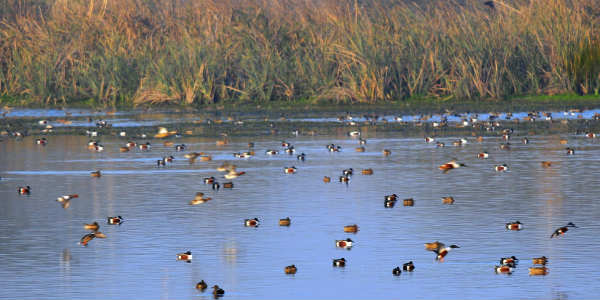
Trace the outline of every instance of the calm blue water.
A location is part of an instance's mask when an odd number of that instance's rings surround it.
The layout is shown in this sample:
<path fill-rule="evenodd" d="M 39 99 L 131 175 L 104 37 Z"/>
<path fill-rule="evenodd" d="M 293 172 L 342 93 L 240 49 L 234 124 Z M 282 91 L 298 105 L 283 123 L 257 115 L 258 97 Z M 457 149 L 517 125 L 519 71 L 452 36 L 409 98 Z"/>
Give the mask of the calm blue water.
<path fill-rule="evenodd" d="M 531 143 L 523 146 L 516 137 L 511 151 L 499 150 L 500 138 L 486 138 L 481 144 L 472 139 L 463 147 L 436 148 L 434 144 L 392 133 L 367 132 L 366 153 L 354 152 L 358 140 L 346 136 L 282 137 L 308 156 L 304 163 L 289 155 L 266 156 L 265 149 L 281 149 L 281 138 L 254 138 L 256 156 L 249 159 L 234 159 L 232 153 L 246 150 L 249 138 L 234 138 L 227 146 L 215 146 L 215 139 L 183 138 L 174 141 L 188 145 L 186 152 L 177 152 L 154 139 L 152 151 L 120 153 L 118 149 L 126 140 L 113 137 L 100 137 L 106 152 L 94 153 L 86 149 L 88 138 L 76 136 L 51 136 L 46 147 L 36 146 L 32 136 L 19 141 L 6 137 L 0 144 L 0 260 L 1 299 L 117 299 L 138 298 L 161 299 L 212 299 L 211 291 L 199 292 L 194 287 L 200 279 L 226 290 L 225 299 L 511 299 L 584 299 L 597 298 L 600 250 L 600 203 L 597 198 L 600 193 L 600 142 L 579 136 L 529 136 Z M 234 180 L 234 189 L 215 192 L 201 178 L 213 175 L 226 182 L 215 168 L 227 160 L 248 173 Z M 460 245 L 441 262 L 434 261 L 434 253 L 425 250 L 422 243 L 436 241 Z M 106 239 L 93 239 L 87 248 L 76 244 L 85 233 L 83 223 L 99 222 Z M 493 273 L 499 258 L 513 255 L 522 260 L 511 276 Z M 548 256 L 550 273 L 545 276 L 528 276 L 532 257 Z M 415 207 L 403 207 L 401 201 L 393 209 L 384 208 L 382 196 L 393 193 L 415 199 Z M 189 164 L 182 154 L 193 151 L 203 151 L 213 155 L 213 161 Z M 443 174 L 436 166 L 455 158 L 468 166 Z M 551 232 L 570 221 L 579 226 L 560 238 L 550 239 Z M 417 270 L 394 277 L 392 269 L 412 260 Z M 214 200 L 193 207 L 188 204 L 196 192 L 204 192 Z M 54 200 L 60 195 L 79 193 L 66 211 Z M 356 173 L 347 185 L 336 182 L 343 169 L 353 167 Z M 174 164 L 158 170 L 154 161 L 165 155 L 175 155 Z M 337 249 L 333 241 L 350 237 L 356 242 L 351 250 Z M 504 223 L 517 220 L 525 224 L 522 232 L 505 231 Z M 121 226 L 106 226 L 106 217 L 120 215 L 126 220 Z M 176 261 L 175 254 L 192 250 L 193 263 Z M 244 219 L 258 217 L 262 222 L 258 228 L 244 228 Z M 19 196 L 15 190 L 24 184 L 32 187 L 31 196 Z M 341 144 L 343 152 L 330 154 L 324 146 L 330 143 Z M 361 228 L 357 234 L 343 233 L 343 226 L 356 223 Z M 332 258 L 346 257 L 346 268 L 332 268 Z M 297 275 L 284 275 L 283 268 L 293 263 L 298 267 Z M 495 173 L 494 164 L 508 163 L 510 172 Z M 291 227 L 278 227 L 278 219 L 290 216 Z M 455 205 L 441 205 L 442 196 L 454 196 Z M 477 152 L 489 150 L 489 160 L 476 159 Z M 297 166 L 297 174 L 290 175 L 283 172 L 285 166 Z M 566 145 L 576 149 L 575 156 L 565 156 Z M 100 168 L 102 178 L 91 178 L 89 172 Z M 360 175 L 362 168 L 373 168 L 373 176 Z M 540 161 L 554 161 L 552 168 L 542 168 Z M 392 156 L 382 157 L 383 148 L 392 149 Z M 458 137 L 439 138 L 448 145 Z M 322 176 L 332 176 L 332 183 L 323 183 Z M 559 144 L 559 138 L 568 138 L 568 145 Z"/>

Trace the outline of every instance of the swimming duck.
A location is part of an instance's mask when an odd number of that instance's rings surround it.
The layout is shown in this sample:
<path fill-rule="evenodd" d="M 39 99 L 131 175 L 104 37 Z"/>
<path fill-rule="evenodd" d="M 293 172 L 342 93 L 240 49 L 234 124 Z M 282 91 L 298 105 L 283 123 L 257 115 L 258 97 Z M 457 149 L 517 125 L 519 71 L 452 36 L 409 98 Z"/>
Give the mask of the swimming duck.
<path fill-rule="evenodd" d="M 219 297 L 223 295 L 224 295 L 225 291 L 217 285 L 214 285 L 213 288 L 213 294 L 215 297 Z"/>
<path fill-rule="evenodd" d="M 102 152 L 104 150 L 104 146 L 103 146 L 99 144 L 97 145 L 92 149 L 97 152 Z"/>
<path fill-rule="evenodd" d="M 350 136 L 360 136 L 361 134 L 361 132 L 359 131 L 352 131 L 347 134 Z"/>
<path fill-rule="evenodd" d="M 98 170 L 96 171 L 91 172 L 91 177 L 101 177 L 101 172 Z"/>
<path fill-rule="evenodd" d="M 39 138 L 41 139 L 36 139 L 36 144 L 44 146 L 47 144 L 47 139 L 45 138 Z"/>
<path fill-rule="evenodd" d="M 517 264 L 519 260 L 514 256 L 510 256 L 512 257 L 504 257 L 500 259 L 500 264 L 503 265 L 513 266 L 513 267 Z"/>
<path fill-rule="evenodd" d="M 545 275 L 548 273 L 548 269 L 545 267 L 530 267 L 529 270 L 529 275 Z"/>
<path fill-rule="evenodd" d="M 344 169 L 342 172 L 344 176 L 349 176 L 353 175 L 353 168 L 348 168 L 350 169 Z"/>
<path fill-rule="evenodd" d="M 287 174 L 293 174 L 297 172 L 297 170 L 295 166 L 291 166 L 293 167 L 285 167 L 284 169 L 284 173 Z"/>
<path fill-rule="evenodd" d="M 445 147 L 445 143 L 441 142 L 436 142 L 436 147 L 440 148 Z"/>
<path fill-rule="evenodd" d="M 151 144 L 148 142 L 144 144 L 139 144 L 138 147 L 141 151 L 149 151 L 151 147 Z"/>
<path fill-rule="evenodd" d="M 214 182 L 212 185 L 212 189 L 215 190 L 217 190 L 217 192 L 220 188 L 220 184 L 218 182 Z"/>
<path fill-rule="evenodd" d="M 120 216 L 116 216 L 118 217 L 107 217 L 107 223 L 111 225 L 121 225 L 123 221 L 123 218 Z"/>
<path fill-rule="evenodd" d="M 361 145 L 365 145 L 367 144 L 367 140 L 365 139 L 359 138 L 359 144 Z"/>
<path fill-rule="evenodd" d="M 190 263 L 192 259 L 192 252 L 190 251 L 186 251 L 188 252 L 180 253 L 176 254 L 176 260 L 186 261 L 186 262 Z"/>
<path fill-rule="evenodd" d="M 400 267 L 397 267 L 393 269 L 392 274 L 396 276 L 400 276 L 401 272 L 401 271 Z"/>
<path fill-rule="evenodd" d="M 390 154 L 392 153 L 391 150 L 387 149 L 386 149 L 383 150 L 383 155 L 386 156 L 392 155 Z"/>
<path fill-rule="evenodd" d="M 130 150 L 130 148 L 126 147 L 121 147 L 120 146 L 119 151 L 123 153 L 125 152 L 129 152 Z"/>
<path fill-rule="evenodd" d="M 95 222 L 91 224 L 84 224 L 84 229 L 87 230 L 98 231 L 99 227 L 99 224 L 96 222 Z"/>
<path fill-rule="evenodd" d="M 339 182 L 348 183 L 350 178 L 348 177 L 350 176 L 340 176 L 339 178 Z"/>
<path fill-rule="evenodd" d="M 349 250 L 352 248 L 353 242 L 350 238 L 345 239 L 347 240 L 337 240 L 335 241 L 336 247 L 341 248 L 347 249 Z"/>
<path fill-rule="evenodd" d="M 131 148 L 136 147 L 137 144 L 135 142 L 131 141 L 130 140 L 127 144 L 126 142 L 126 147 Z"/>
<path fill-rule="evenodd" d="M 234 179 L 246 173 L 247 172 L 240 172 L 231 171 L 223 176 L 227 179 Z"/>
<path fill-rule="evenodd" d="M 455 169 L 462 167 L 466 167 L 466 165 L 461 163 L 462 164 L 460 164 L 453 160 L 445 164 L 440 165 L 438 168 L 446 173 L 447 172 L 450 170 Z"/>
<path fill-rule="evenodd" d="M 184 144 L 180 144 L 175 146 L 176 151 L 181 152 L 179 151 L 184 151 L 186 147 L 186 145 Z"/>
<path fill-rule="evenodd" d="M 291 146 L 285 149 L 286 154 L 287 153 L 291 155 L 295 153 L 295 148 L 292 146 Z"/>
<path fill-rule="evenodd" d="M 391 194 L 393 195 L 388 195 L 384 196 L 384 200 L 397 200 L 397 197 L 399 197 L 395 194 Z"/>
<path fill-rule="evenodd" d="M 548 259 L 544 256 L 536 258 L 534 258 L 532 260 L 533 264 L 546 265 L 546 264 L 548 261 Z"/>
<path fill-rule="evenodd" d="M 205 184 L 213 184 L 215 181 L 215 179 L 212 175 L 211 177 L 207 177 L 203 179 Z"/>
<path fill-rule="evenodd" d="M 233 186 L 233 182 L 225 182 L 224 184 L 223 182 L 223 187 L 225 188 L 229 188 L 229 189 L 233 188 L 234 184 Z"/>
<path fill-rule="evenodd" d="M 448 196 L 446 197 L 442 197 L 442 203 L 445 204 L 454 204 L 455 201 L 453 197 L 452 196 Z"/>
<path fill-rule="evenodd" d="M 503 164 L 501 165 L 497 165 L 494 167 L 495 171 L 500 172 L 504 172 L 508 170 L 508 168 L 507 164 Z"/>
<path fill-rule="evenodd" d="M 366 151 L 366 148 L 362 146 L 360 147 L 356 147 L 355 150 L 356 152 L 360 152 L 361 153 Z"/>
<path fill-rule="evenodd" d="M 575 152 L 574 149 L 573 149 L 569 147 L 567 147 L 566 150 L 567 155 L 574 155 Z"/>
<path fill-rule="evenodd" d="M 276 150 L 267 150 L 266 153 L 268 155 L 277 155 L 278 153 L 278 151 Z"/>
<path fill-rule="evenodd" d="M 327 176 L 324 176 L 323 181 L 323 182 L 327 183 L 331 182 L 331 178 Z"/>
<path fill-rule="evenodd" d="M 406 271 L 410 272 L 414 271 L 415 267 L 412 261 L 407 262 L 409 263 L 404 263 L 403 266 L 403 270 Z"/>
<path fill-rule="evenodd" d="M 408 198 L 403 200 L 403 205 L 406 206 L 414 206 L 414 199 L 412 198 Z"/>
<path fill-rule="evenodd" d="M 514 267 L 509 265 L 499 265 L 501 266 L 496 265 L 495 268 L 494 267 L 496 273 L 501 274 L 510 274 L 514 271 Z"/>
<path fill-rule="evenodd" d="M 284 269 L 285 274 L 296 274 L 297 270 L 297 267 L 294 265 L 289 265 L 291 266 L 286 266 Z"/>
<path fill-rule="evenodd" d="M 330 145 L 327 145 L 327 149 L 331 152 L 340 152 L 341 148 L 341 146 L 332 144 L 328 144 Z"/>
<path fill-rule="evenodd" d="M 514 221 L 516 222 L 512 222 L 506 223 L 506 229 L 509 230 L 515 230 L 517 231 L 523 229 L 523 226 L 521 222 L 519 221 Z"/>
<path fill-rule="evenodd" d="M 166 164 L 165 160 L 164 159 L 160 159 L 158 160 L 157 161 L 157 167 L 165 166 Z"/>
<path fill-rule="evenodd" d="M 204 280 L 202 280 L 196 284 L 196 289 L 203 291 L 208 287 L 206 283 L 205 284 Z"/>
<path fill-rule="evenodd" d="M 586 137 L 591 138 L 596 138 L 596 134 L 591 132 L 587 132 L 589 133 L 586 133 Z"/>
<path fill-rule="evenodd" d="M 436 140 L 432 137 L 425 137 L 425 142 L 427 143 L 431 143 L 435 141 Z"/>
<path fill-rule="evenodd" d="M 346 262 L 345 258 L 341 258 L 337 259 L 333 259 L 333 266 L 336 267 L 345 267 L 346 263 Z"/>
<path fill-rule="evenodd" d="M 291 222 L 291 219 L 289 217 L 285 217 L 287 218 L 281 219 L 279 221 L 279 226 L 290 226 Z"/>
<path fill-rule="evenodd" d="M 478 153 L 478 156 L 477 157 L 481 159 L 486 159 L 490 156 L 489 155 L 488 153 L 484 151 L 485 152 Z"/>
<path fill-rule="evenodd" d="M 351 233 L 356 233 L 359 229 L 358 225 L 354 224 L 352 225 L 348 225 L 344 226 L 344 232 Z"/>
<path fill-rule="evenodd" d="M 286 148 L 290 146 L 290 143 L 283 141 L 282 140 L 281 146 L 284 148 Z"/>
<path fill-rule="evenodd" d="M 258 218 L 255 218 L 251 219 L 245 219 L 245 223 L 244 223 L 246 227 L 258 227 L 260 222 Z"/>
<path fill-rule="evenodd" d="M 303 153 L 299 154 L 301 155 L 297 155 L 297 160 L 304 161 L 305 159 L 305 154 Z"/>
<path fill-rule="evenodd" d="M 394 206 L 397 200 L 396 198 L 387 198 L 387 195 L 386 198 L 384 201 L 384 207 L 389 208 L 395 207 Z"/>
<path fill-rule="evenodd" d="M 579 228 L 576 226 L 571 222 L 569 222 L 566 226 L 562 227 L 559 228 L 555 230 L 555 232 L 551 235 L 551 239 L 552 238 L 556 236 L 559 237 L 557 236 L 563 235 L 569 230 L 568 227 Z"/>
<path fill-rule="evenodd" d="M 19 188 L 18 186 L 18 193 L 22 195 L 29 195 L 31 191 L 31 190 L 30 186 L 26 186 L 24 187 L 20 186 Z"/>
<path fill-rule="evenodd" d="M 363 169 L 361 172 L 362 175 L 372 175 L 373 173 L 373 169 L 369 168 L 370 169 Z"/>

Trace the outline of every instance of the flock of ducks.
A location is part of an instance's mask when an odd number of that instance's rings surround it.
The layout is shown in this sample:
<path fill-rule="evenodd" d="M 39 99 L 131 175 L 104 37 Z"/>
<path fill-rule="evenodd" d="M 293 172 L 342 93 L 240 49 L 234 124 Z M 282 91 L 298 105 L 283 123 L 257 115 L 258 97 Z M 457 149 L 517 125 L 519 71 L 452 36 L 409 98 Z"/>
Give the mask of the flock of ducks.
<path fill-rule="evenodd" d="M 433 252 L 437 261 L 443 262 L 451 250 L 461 248 L 456 244 L 447 245 L 441 242 L 436 241 L 424 244 L 425 250 Z M 99 231 L 100 225 L 96 222 L 84 225 L 84 229 L 91 232 L 81 238 L 79 244 L 85 247 L 95 238 L 106 238 L 106 235 Z M 494 267 L 495 273 L 511 274 L 515 269 L 518 263 L 518 259 L 513 256 L 500 259 L 500 264 Z M 544 256 L 532 259 L 534 266 L 529 269 L 530 275 L 546 275 L 549 270 L 545 267 L 549 259 Z M 223 163 L 217 170 L 225 173 L 222 178 L 229 180 L 237 178 L 247 173 L 236 170 L 236 166 L 229 163 Z M 119 148 L 119 152 L 128 152 L 136 147 L 141 151 L 150 151 L 152 146 L 149 142 L 138 144 L 133 141 L 128 141 L 124 146 Z M 215 177 L 207 177 L 203 179 L 205 184 L 212 185 L 212 189 L 217 190 L 221 188 L 233 188 L 233 181 L 219 183 Z M 410 261 L 392 269 L 392 275 L 399 276 L 403 271 L 412 273 L 415 269 L 414 262 Z M 437 167 L 444 173 L 467 166 L 463 163 L 452 160 Z M 183 155 L 192 164 L 199 156 L 205 161 L 211 160 L 211 156 L 201 152 L 193 152 Z M 56 201 L 60 203 L 64 209 L 68 209 L 72 199 L 79 198 L 77 194 L 59 196 Z M 351 238 L 334 241 L 337 248 L 351 250 L 355 243 Z M 339 182 L 348 184 L 354 172 L 353 168 L 343 169 L 339 178 Z M 212 200 L 199 191 L 188 204 L 197 205 Z M 555 230 L 551 238 L 562 236 L 571 228 L 578 228 L 570 221 L 568 224 Z M 399 199 L 396 194 L 384 195 L 384 207 L 392 208 Z M 155 161 L 158 167 L 164 167 L 175 160 L 175 156 L 165 156 Z M 95 140 L 90 140 L 87 146 L 89 150 L 97 152 L 103 151 L 105 147 Z M 191 251 L 176 254 L 176 260 L 191 263 L 193 257 Z M 523 229 L 523 224 L 518 221 L 506 223 L 506 230 L 517 231 Z M 121 225 L 124 221 L 123 216 L 107 217 L 107 225 Z M 261 223 L 258 217 L 243 220 L 245 227 L 258 227 Z M 347 260 L 343 257 L 332 259 L 332 267 L 341 268 L 346 266 Z M 252 149 L 246 152 L 234 153 L 234 158 L 248 159 L 256 154 Z M 281 145 L 287 154 L 295 154 L 296 148 L 288 142 L 282 141 Z M 347 134 L 352 137 L 358 137 L 359 145 L 364 145 L 368 142 L 361 137 L 361 131 L 352 131 Z M 357 224 L 343 226 L 343 231 L 347 233 L 356 233 L 360 230 Z M 298 268 L 293 264 L 284 267 L 284 273 L 290 275 L 297 274 Z M 31 186 L 18 186 L 19 195 L 29 195 L 32 191 Z M 226 293 L 217 285 L 213 285 L 213 295 L 218 298 Z M 434 137 L 425 137 L 425 143 L 436 143 L 436 147 L 445 147 L 444 143 L 436 141 Z M 329 144 L 325 148 L 331 152 L 340 152 L 343 148 L 339 145 Z M 287 166 L 283 168 L 284 174 L 295 174 L 299 170 L 294 166 Z M 494 165 L 494 170 L 498 172 L 507 172 L 509 168 L 507 164 Z M 162 128 L 156 136 L 165 137 L 170 136 L 175 133 Z M 466 145 L 469 141 L 464 138 L 453 141 L 453 145 L 458 147 Z M 442 198 L 442 203 L 451 205 L 455 203 L 453 196 L 446 196 Z M 287 217 L 279 220 L 279 226 L 291 226 L 291 219 Z M 503 130 L 502 141 L 509 141 L 512 129 Z M 203 280 L 195 285 L 198 290 L 204 291 L 209 285 Z M 414 206 L 414 198 L 403 199 L 403 206 Z M 182 152 L 188 148 L 185 144 L 174 145 L 176 152 Z M 477 154 L 478 159 L 489 159 L 489 153 L 485 151 Z M 48 140 L 44 138 L 38 138 L 36 144 L 44 146 L 48 144 Z M 275 149 L 269 149 L 264 152 L 268 155 L 278 155 L 280 151 Z M 361 175 L 373 175 L 373 169 L 361 169 Z M 306 154 L 302 153 L 296 156 L 299 161 L 306 160 Z M 100 128 L 106 128 L 111 125 L 105 122 L 96 124 Z M 506 150 L 510 149 L 510 143 L 501 144 L 500 148 Z M 101 177 L 101 171 L 93 171 L 91 177 Z M 383 149 L 383 156 L 388 156 L 393 153 L 388 149 Z M 574 149 L 566 148 L 566 155 L 574 155 Z M 92 137 L 98 136 L 97 131 L 88 131 L 88 135 Z M 331 177 L 324 176 L 323 183 L 331 183 Z M 552 162 L 542 162 L 542 166 L 551 168 Z M 585 133 L 586 138 L 596 138 L 594 133 Z M 475 124 L 477 120 L 463 121 L 468 124 Z M 355 148 L 357 152 L 364 152 L 364 147 Z M 348 115 L 339 119 L 346 120 L 351 119 Z M 523 138 L 522 143 L 529 143 L 529 139 Z M 254 143 L 248 143 L 249 148 L 253 149 Z M 440 127 L 445 125 L 446 121 L 442 120 Z M 172 141 L 164 144 L 173 146 Z M 220 144 L 226 144 L 226 141 L 220 141 Z M 122 132 L 120 136 L 127 136 Z"/>

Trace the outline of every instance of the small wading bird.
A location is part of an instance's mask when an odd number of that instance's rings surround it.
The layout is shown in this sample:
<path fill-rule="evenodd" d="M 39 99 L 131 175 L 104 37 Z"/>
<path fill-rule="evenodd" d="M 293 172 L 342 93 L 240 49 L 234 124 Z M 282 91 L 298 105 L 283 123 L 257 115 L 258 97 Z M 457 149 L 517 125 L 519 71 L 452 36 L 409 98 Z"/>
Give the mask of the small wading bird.
<path fill-rule="evenodd" d="M 571 222 L 569 222 L 566 226 L 556 229 L 554 233 L 552 234 L 550 238 L 557 237 L 563 235 L 569 230 L 568 227 L 579 228 L 576 226 Z"/>

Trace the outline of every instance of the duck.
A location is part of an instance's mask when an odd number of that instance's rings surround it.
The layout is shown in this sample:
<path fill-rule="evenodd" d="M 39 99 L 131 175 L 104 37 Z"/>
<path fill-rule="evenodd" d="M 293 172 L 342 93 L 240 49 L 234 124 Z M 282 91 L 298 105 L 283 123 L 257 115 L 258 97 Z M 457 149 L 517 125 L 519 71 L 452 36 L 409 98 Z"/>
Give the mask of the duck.
<path fill-rule="evenodd" d="M 126 147 L 128 148 L 132 148 L 136 147 L 137 143 L 136 145 L 136 142 L 132 141 L 130 141 L 126 143 Z"/>
<path fill-rule="evenodd" d="M 345 267 L 346 263 L 346 262 L 345 258 L 341 258 L 337 259 L 333 259 L 333 266 L 336 267 Z"/>
<path fill-rule="evenodd" d="M 305 153 L 301 153 L 300 155 L 297 155 L 297 160 L 304 161 L 305 161 Z"/>
<path fill-rule="evenodd" d="M 412 261 L 407 262 L 409 263 L 404 263 L 403 266 L 403 270 L 406 271 L 410 272 L 414 271 L 415 267 Z"/>
<path fill-rule="evenodd" d="M 186 147 L 186 145 L 184 144 L 179 144 L 175 146 L 176 151 L 179 152 L 184 151 Z"/>
<path fill-rule="evenodd" d="M 425 137 L 425 142 L 427 143 L 431 143 L 435 141 L 436 140 L 432 137 Z"/>
<path fill-rule="evenodd" d="M 503 164 L 501 165 L 497 165 L 494 167 L 495 171 L 500 172 L 504 172 L 508 170 L 508 168 L 507 164 Z"/>
<path fill-rule="evenodd" d="M 352 240 L 349 238 L 345 239 L 347 240 L 337 240 L 335 241 L 336 247 L 341 248 L 348 249 L 349 251 L 352 247 L 353 245 L 353 240 Z"/>
<path fill-rule="evenodd" d="M 348 168 L 350 169 L 344 169 L 342 172 L 344 176 L 349 176 L 353 175 L 353 168 Z"/>
<path fill-rule="evenodd" d="M 88 243 L 95 238 L 106 238 L 106 235 L 100 232 L 96 231 L 97 232 L 90 233 L 83 236 L 80 240 L 79 244 L 83 246 L 87 246 Z"/>
<path fill-rule="evenodd" d="M 230 189 L 234 187 L 233 182 L 224 182 L 223 184 L 223 188 L 226 188 Z"/>
<path fill-rule="evenodd" d="M 444 244 L 439 242 L 440 241 L 434 241 L 436 242 L 425 243 L 425 249 L 430 251 L 434 251 L 434 250 L 439 248 L 439 247 Z"/>
<path fill-rule="evenodd" d="M 354 224 L 352 225 L 348 225 L 344 226 L 344 232 L 351 233 L 356 233 L 359 229 L 358 225 Z"/>
<path fill-rule="evenodd" d="M 529 270 L 529 275 L 545 275 L 548 273 L 548 269 L 547 268 L 543 266 L 544 267 L 530 267 Z"/>
<path fill-rule="evenodd" d="M 505 257 L 500 259 L 500 264 L 503 265 L 513 265 L 513 266 L 517 264 L 519 260 L 514 256 L 510 256 L 512 257 Z"/>
<path fill-rule="evenodd" d="M 548 259 L 544 256 L 536 258 L 534 258 L 532 260 L 533 264 L 546 265 L 548 261 Z"/>
<path fill-rule="evenodd" d="M 569 147 L 567 147 L 566 150 L 567 155 L 574 155 L 575 153 L 574 149 L 573 149 Z"/>
<path fill-rule="evenodd" d="M 324 176 L 323 178 L 323 182 L 327 183 L 331 182 L 331 178 L 327 176 Z"/>
<path fill-rule="evenodd" d="M 246 173 L 247 172 L 240 172 L 230 171 L 229 173 L 224 175 L 224 178 L 227 179 L 234 179 Z"/>
<path fill-rule="evenodd" d="M 91 177 L 101 177 L 101 172 L 102 171 L 99 170 L 91 172 Z"/>
<path fill-rule="evenodd" d="M 365 139 L 359 138 L 359 145 L 365 145 L 367 144 L 367 140 Z"/>
<path fill-rule="evenodd" d="M 436 146 L 437 148 L 441 148 L 445 147 L 445 143 L 441 142 L 436 142 Z"/>
<path fill-rule="evenodd" d="M 186 251 L 188 252 L 180 253 L 176 254 L 176 260 L 186 261 L 186 262 L 190 263 L 192 259 L 192 252 L 190 251 Z"/>
<path fill-rule="evenodd" d="M 212 177 L 207 177 L 203 179 L 204 183 L 207 184 L 213 184 L 215 181 L 216 180 L 215 177 L 211 176 Z"/>
<path fill-rule="evenodd" d="M 245 219 L 245 223 L 244 223 L 246 227 L 258 227 L 260 222 L 258 218 L 255 218 L 251 219 Z"/>
<path fill-rule="evenodd" d="M 297 170 L 295 166 L 291 166 L 293 167 L 285 167 L 284 169 L 284 173 L 287 174 L 293 174 L 297 172 Z"/>
<path fill-rule="evenodd" d="M 436 260 L 443 261 L 444 257 L 448 254 L 448 252 L 455 248 L 460 248 L 459 246 L 455 245 L 445 246 L 445 244 L 440 242 L 434 242 L 437 243 L 437 247 L 429 251 L 432 251 L 436 253 Z M 428 246 L 426 243 L 426 248 L 427 250 Z"/>
<path fill-rule="evenodd" d="M 208 201 L 212 200 L 212 198 L 208 197 L 204 197 L 204 193 L 200 192 L 198 192 L 193 199 L 188 203 L 191 205 L 195 205 L 207 202 Z"/>
<path fill-rule="evenodd" d="M 266 153 L 268 155 L 277 155 L 278 153 L 278 151 L 276 150 L 267 150 Z"/>
<path fill-rule="evenodd" d="M 97 152 L 101 152 L 104 151 L 104 146 L 103 146 L 99 144 L 97 145 L 92 149 Z"/>
<path fill-rule="evenodd" d="M 382 151 L 384 156 L 390 156 L 392 154 L 391 150 L 387 149 L 385 149 Z"/>
<path fill-rule="evenodd" d="M 89 224 L 84 224 L 84 229 L 87 230 L 98 231 L 99 227 L 99 224 L 96 222 Z"/>
<path fill-rule="evenodd" d="M 414 199 L 412 198 L 408 198 L 403 200 L 403 205 L 406 206 L 414 206 Z"/>
<path fill-rule="evenodd" d="M 328 144 L 330 145 L 327 145 L 327 149 L 331 152 L 340 152 L 341 148 L 341 146 L 332 144 Z"/>
<path fill-rule="evenodd" d="M 451 196 L 445 196 L 447 197 L 442 197 L 442 203 L 445 204 L 454 204 L 455 201 L 453 197 Z"/>
<path fill-rule="evenodd" d="M 591 138 L 596 138 L 596 134 L 592 132 L 588 132 L 587 134 L 586 132 L 586 137 Z"/>
<path fill-rule="evenodd" d="M 285 274 L 296 274 L 297 270 L 297 267 L 294 265 L 288 265 L 290 266 L 286 266 L 284 269 Z"/>
<path fill-rule="evenodd" d="M 339 182 L 348 183 L 350 178 L 348 177 L 350 176 L 340 176 L 339 178 Z"/>
<path fill-rule="evenodd" d="M 506 223 L 506 229 L 509 230 L 516 230 L 514 231 L 522 230 L 523 228 L 523 224 L 519 221 L 514 221 L 516 222 L 512 222 Z"/>
<path fill-rule="evenodd" d="M 21 186 L 19 187 L 18 188 L 18 193 L 21 195 L 29 195 L 31 191 L 31 190 L 30 186 L 24 186 L 26 187 Z"/>
<path fill-rule="evenodd" d="M 217 167 L 217 171 L 222 172 L 231 172 L 232 170 L 235 171 L 236 167 L 237 169 L 236 165 L 235 165 L 228 163 L 223 163 L 221 166 Z"/>
<path fill-rule="evenodd" d="M 352 131 L 347 134 L 350 136 L 360 136 L 361 134 L 361 132 L 359 131 Z"/>
<path fill-rule="evenodd" d="M 130 150 L 130 148 L 126 147 L 121 147 L 120 146 L 119 151 L 123 153 L 125 152 L 129 152 Z"/>
<path fill-rule="evenodd" d="M 74 198 L 78 198 L 79 197 L 78 194 L 71 194 L 69 195 L 65 195 L 58 197 L 56 201 L 60 203 L 64 203 L 69 201 Z"/>
<path fill-rule="evenodd" d="M 393 208 L 397 200 L 398 199 L 392 198 L 394 199 L 387 199 L 387 197 L 384 201 L 384 207 L 389 208 Z"/>
<path fill-rule="evenodd" d="M 47 139 L 45 138 L 39 138 L 41 139 L 36 139 L 36 144 L 39 145 L 45 146 L 47 143 Z"/>
<path fill-rule="evenodd" d="M 373 173 L 373 169 L 369 168 L 367 169 L 365 169 L 361 170 L 361 174 L 364 175 L 372 175 Z"/>
<path fill-rule="evenodd" d="M 552 162 L 548 161 L 542 161 L 541 163 L 542 167 L 547 168 L 551 167 L 552 166 Z"/>
<path fill-rule="evenodd" d="M 191 160 L 194 160 L 198 157 L 202 155 L 204 155 L 204 153 L 202 152 L 190 152 L 192 153 L 188 153 L 184 155 L 184 158 Z"/>
<path fill-rule="evenodd" d="M 157 163 L 157 167 L 166 166 L 166 163 L 164 159 L 158 159 L 156 165 Z"/>
<path fill-rule="evenodd" d="M 481 159 L 485 159 L 489 158 L 489 154 L 488 153 L 484 151 L 485 152 L 482 152 L 478 153 L 477 157 Z"/>
<path fill-rule="evenodd" d="M 453 160 L 447 163 L 443 164 L 438 167 L 441 170 L 445 172 L 443 173 L 450 171 L 448 170 L 456 169 L 462 167 L 466 167 L 466 165 L 461 163 L 460 164 Z"/>
<path fill-rule="evenodd" d="M 285 152 L 291 155 L 295 153 L 295 148 L 293 146 L 289 146 L 289 147 L 285 149 Z"/>
<path fill-rule="evenodd" d="M 290 226 L 291 222 L 291 219 L 289 217 L 285 217 L 287 218 L 281 219 L 279 221 L 279 226 Z"/>
<path fill-rule="evenodd" d="M 224 295 L 225 291 L 217 285 L 214 285 L 213 288 L 213 294 L 216 298 L 217 297 Z"/>
<path fill-rule="evenodd" d="M 395 276 L 400 276 L 401 274 L 401 269 L 398 265 L 397 267 L 393 269 L 392 274 Z"/>
<path fill-rule="evenodd" d="M 118 217 L 107 217 L 107 223 L 111 225 L 121 225 L 123 221 L 123 218 L 120 216 L 116 216 Z"/>
<path fill-rule="evenodd" d="M 496 265 L 494 269 L 496 273 L 501 274 L 510 274 L 514 271 L 514 267 L 510 265 Z"/>
<path fill-rule="evenodd" d="M 555 230 L 553 234 L 552 233 L 551 238 L 560 236 L 565 234 L 569 229 L 567 228 L 571 227 L 576 228 L 579 228 L 576 226 L 571 222 L 570 222 L 565 226 L 561 227 Z"/>
<path fill-rule="evenodd" d="M 151 144 L 148 142 L 144 143 L 146 144 L 139 144 L 138 147 L 141 151 L 149 151 L 151 147 Z"/>
<path fill-rule="evenodd" d="M 282 141 L 281 146 L 284 148 L 286 148 L 290 146 L 290 143 L 286 142 L 287 141 Z"/>
<path fill-rule="evenodd" d="M 398 196 L 395 194 L 391 194 L 393 195 L 388 195 L 384 196 L 384 200 L 388 201 L 389 200 L 393 200 L 393 201 L 397 200 Z"/>
<path fill-rule="evenodd" d="M 523 137 L 525 138 L 521 138 L 523 139 L 521 140 L 523 144 L 528 144 L 529 143 L 529 139 L 527 137 Z"/>
<path fill-rule="evenodd" d="M 502 139 L 506 141 L 508 141 L 510 138 L 510 134 L 506 134 L 506 133 L 502 135 Z"/>
<path fill-rule="evenodd" d="M 196 284 L 196 289 L 203 291 L 208 287 L 206 282 L 203 280 L 202 280 Z"/>
<path fill-rule="evenodd" d="M 361 147 L 356 147 L 355 150 L 356 152 L 360 152 L 361 153 L 366 151 L 366 148 L 363 146 L 359 146 Z"/>
<path fill-rule="evenodd" d="M 220 183 L 216 182 L 215 181 L 212 185 L 212 189 L 215 190 L 219 191 L 217 190 L 219 190 L 221 186 L 220 187 Z"/>

